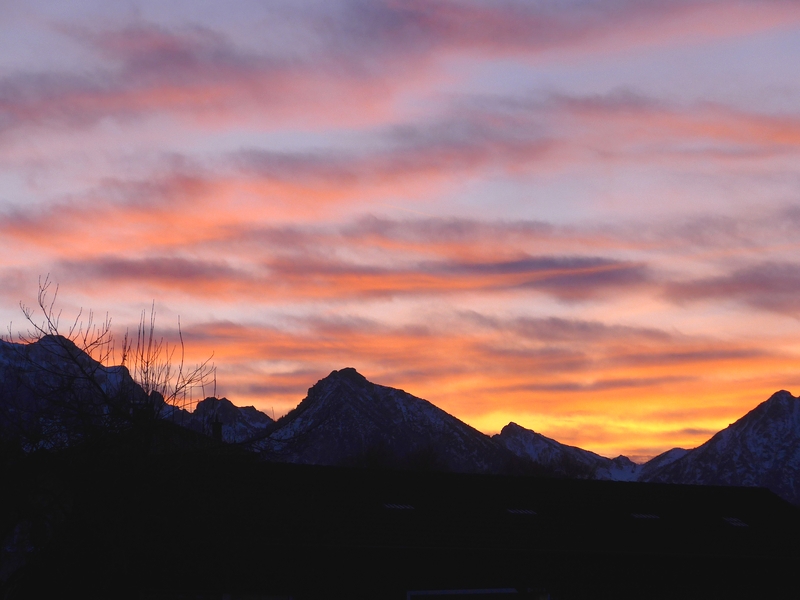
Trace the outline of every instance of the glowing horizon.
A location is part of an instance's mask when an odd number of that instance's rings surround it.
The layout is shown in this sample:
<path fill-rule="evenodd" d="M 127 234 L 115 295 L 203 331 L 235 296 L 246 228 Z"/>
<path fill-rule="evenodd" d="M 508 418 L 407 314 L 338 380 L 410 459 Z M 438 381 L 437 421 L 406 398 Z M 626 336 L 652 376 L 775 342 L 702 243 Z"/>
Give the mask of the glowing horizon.
<path fill-rule="evenodd" d="M 67 317 L 82 307 L 112 316 L 118 335 L 134 326 L 154 299 L 160 328 L 169 338 L 180 315 L 190 362 L 215 354 L 219 395 L 279 415 L 294 407 L 312 384 L 335 369 L 351 366 L 376 383 L 405 389 L 489 434 L 512 422 L 603 455 L 651 456 L 676 446 L 695 447 L 779 390 L 799 388 L 800 335 L 800 177 L 800 81 L 793 75 L 800 60 L 800 6 L 790 0 L 539 2 L 345 0 L 170 4 L 135 0 L 124 7 L 83 0 L 67 9 L 47 2 L 2 5 L 0 47 L 0 321 L 20 325 L 19 302 L 35 302 L 38 277 L 50 274 Z"/>

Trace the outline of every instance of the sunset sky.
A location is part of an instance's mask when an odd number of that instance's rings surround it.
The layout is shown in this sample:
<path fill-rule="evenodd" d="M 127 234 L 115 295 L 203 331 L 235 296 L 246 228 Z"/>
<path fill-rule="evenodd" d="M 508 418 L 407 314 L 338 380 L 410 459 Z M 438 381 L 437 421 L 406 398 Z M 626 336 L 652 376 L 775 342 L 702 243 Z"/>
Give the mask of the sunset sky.
<path fill-rule="evenodd" d="M 0 1 L 0 320 L 15 332 L 26 325 L 18 303 L 35 304 L 40 275 L 55 281 L 65 322 L 82 307 L 110 317 L 119 337 L 155 302 L 159 329 L 172 340 L 179 316 L 190 363 L 214 354 L 218 395 L 279 415 L 296 406 L 310 386 L 333 370 L 352 365 L 373 382 L 405 389 L 491 435 L 512 421 L 558 440 L 611 456 L 622 453 L 640 460 L 675 446 L 695 447 L 780 389 L 798 392 L 800 377 L 800 4 L 795 0 L 419 0 L 306 0 L 217 2 Z"/>

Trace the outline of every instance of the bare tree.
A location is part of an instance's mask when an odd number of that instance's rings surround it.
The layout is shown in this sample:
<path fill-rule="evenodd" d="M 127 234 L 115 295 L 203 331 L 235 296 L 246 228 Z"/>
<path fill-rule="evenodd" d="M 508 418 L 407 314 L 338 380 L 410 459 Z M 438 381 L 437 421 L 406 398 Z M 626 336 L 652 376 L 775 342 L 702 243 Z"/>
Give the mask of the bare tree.
<path fill-rule="evenodd" d="M 150 402 L 148 409 L 155 411 L 154 417 L 163 412 L 162 406 L 168 407 L 167 413 L 174 416 L 177 411 L 191 408 L 201 399 L 206 398 L 206 389 L 210 388 L 213 396 L 216 392 L 216 372 L 212 362 L 213 354 L 204 361 L 190 368 L 185 365 L 185 347 L 179 318 L 177 331 L 179 343 L 171 345 L 156 335 L 155 319 L 156 317 L 154 302 L 149 315 L 143 310 L 137 331 L 135 344 L 126 331 L 122 346 L 121 364 L 128 367 L 132 377 L 145 393 Z M 195 396 L 199 390 L 200 397 Z M 179 355 L 176 359 L 176 351 Z"/>
<path fill-rule="evenodd" d="M 197 401 L 197 392 L 204 395 L 207 387 L 215 387 L 215 369 L 211 357 L 191 368 L 186 368 L 183 336 L 178 322 L 178 343 L 171 345 L 156 335 L 154 303 L 148 320 L 143 311 L 135 339 L 127 331 L 117 350 L 109 316 L 98 324 L 92 311 L 80 311 L 68 326 L 62 326 L 62 312 L 56 309 L 58 288 L 46 277 L 40 280 L 36 308 L 20 303 L 28 330 L 15 336 L 10 325 L 7 342 L 0 349 L 14 358 L 6 364 L 0 392 L 0 423 L 7 429 L 11 426 L 26 448 L 60 447 L 141 422 L 179 413 Z"/>

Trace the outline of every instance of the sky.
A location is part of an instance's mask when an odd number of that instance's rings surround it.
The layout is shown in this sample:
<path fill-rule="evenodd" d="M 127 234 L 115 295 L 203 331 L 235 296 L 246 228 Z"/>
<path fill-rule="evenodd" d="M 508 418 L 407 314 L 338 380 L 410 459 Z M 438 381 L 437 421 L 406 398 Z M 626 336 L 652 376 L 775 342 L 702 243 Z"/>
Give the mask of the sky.
<path fill-rule="evenodd" d="M 561 441 L 613 457 L 621 453 L 640 461 L 673 447 L 694 448 L 780 389 L 797 391 L 800 372 L 800 4 L 793 0 L 345 0 L 58 2 L 0 0 L 0 319 L 11 336 L 27 326 L 19 304 L 35 306 L 39 280 L 49 276 L 63 320 L 110 317 L 118 340 L 154 305 L 159 333 L 174 342 L 180 325 L 189 365 L 214 355 L 217 394 L 278 416 L 295 407 L 311 385 L 335 369 L 352 366 L 373 382 L 405 389 L 491 435 L 511 421 Z"/>

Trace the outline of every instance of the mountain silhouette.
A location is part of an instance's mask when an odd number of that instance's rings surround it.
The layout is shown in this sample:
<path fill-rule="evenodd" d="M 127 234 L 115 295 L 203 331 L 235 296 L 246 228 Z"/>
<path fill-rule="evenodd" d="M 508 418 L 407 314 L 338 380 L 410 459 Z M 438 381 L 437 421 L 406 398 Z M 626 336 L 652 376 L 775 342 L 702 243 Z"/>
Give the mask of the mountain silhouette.
<path fill-rule="evenodd" d="M 46 336 L 32 344 L 17 344 L 0 340 L 0 432 L 4 449 L 26 452 L 61 449 L 101 436 L 129 429 L 143 411 L 211 437 L 216 422 L 220 440 L 256 451 L 262 459 L 307 464 L 405 468 L 459 472 L 536 474 L 570 478 L 763 487 L 800 506 L 800 399 L 782 390 L 694 450 L 672 449 L 639 466 L 623 456 L 611 459 L 577 447 L 566 445 L 512 422 L 491 438 L 427 401 L 397 389 L 372 383 L 352 367 L 335 370 L 315 384 L 296 408 L 276 421 L 253 407 L 238 407 L 225 398 L 205 398 L 191 412 L 165 405 L 161 396 L 145 394 L 124 366 L 103 366 L 63 336 Z"/>
<path fill-rule="evenodd" d="M 631 481 L 636 480 L 641 466 L 636 464 L 625 456 L 610 459 L 580 448 L 563 444 L 545 436 L 511 422 L 492 438 L 520 457 L 528 459 L 541 466 L 551 470 L 557 475 L 586 479 L 601 479 Z"/>
<path fill-rule="evenodd" d="M 647 474 L 642 480 L 657 482 L 715 485 L 756 486 L 766 487 L 796 505 L 800 505 L 800 399 L 783 390 L 774 394 L 766 401 L 695 449 L 689 451 L 679 458 Z"/>
<path fill-rule="evenodd" d="M 351 367 L 332 372 L 309 389 L 306 397 L 295 409 L 279 420 L 267 439 L 261 442 L 259 448 L 263 455 L 293 462 L 328 465 L 345 464 L 372 466 L 407 466 L 465 472 L 500 472 L 516 460 L 514 455 L 485 435 L 427 401 L 400 390 L 372 383 Z"/>

